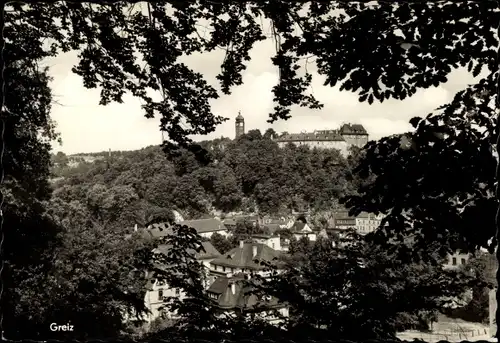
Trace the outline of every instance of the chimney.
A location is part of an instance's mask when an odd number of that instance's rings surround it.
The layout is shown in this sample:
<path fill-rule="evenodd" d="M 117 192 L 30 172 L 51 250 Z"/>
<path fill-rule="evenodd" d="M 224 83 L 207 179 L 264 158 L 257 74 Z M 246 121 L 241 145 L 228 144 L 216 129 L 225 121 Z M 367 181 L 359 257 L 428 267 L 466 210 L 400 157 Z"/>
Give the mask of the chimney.
<path fill-rule="evenodd" d="M 240 248 L 243 248 L 244 246 L 244 241 L 242 240 L 241 239 L 239 243 L 241 244 L 239 244 Z"/>
<path fill-rule="evenodd" d="M 231 284 L 231 291 L 234 296 L 236 292 L 236 290 L 235 284 L 233 281 Z"/>
<path fill-rule="evenodd" d="M 258 246 L 254 245 L 252 247 L 253 250 L 252 251 L 253 253 L 252 254 L 253 258 L 255 258 L 257 254 L 257 247 Z"/>

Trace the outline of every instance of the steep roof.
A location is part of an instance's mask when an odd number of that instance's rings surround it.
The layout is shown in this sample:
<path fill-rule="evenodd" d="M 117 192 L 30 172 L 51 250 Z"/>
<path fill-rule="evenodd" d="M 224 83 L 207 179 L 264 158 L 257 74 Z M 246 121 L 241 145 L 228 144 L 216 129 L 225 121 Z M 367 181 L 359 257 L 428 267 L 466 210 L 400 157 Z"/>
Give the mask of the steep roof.
<path fill-rule="evenodd" d="M 276 224 L 270 223 L 272 224 L 264 224 L 263 226 L 268 228 L 271 233 L 275 233 L 274 232 L 280 229 L 280 225 L 285 225 L 283 224 Z"/>
<path fill-rule="evenodd" d="M 148 233 L 154 238 L 158 238 L 173 234 L 173 231 L 168 223 L 155 223 L 150 226 L 147 230 Z"/>
<path fill-rule="evenodd" d="M 277 237 L 271 234 L 252 234 L 250 235 L 253 239 L 254 238 L 269 239 L 273 237 Z"/>
<path fill-rule="evenodd" d="M 306 226 L 307 224 L 307 228 L 311 229 L 311 233 L 312 231 L 312 230 L 308 224 L 303 222 L 299 220 L 297 220 L 293 225 L 290 230 L 293 233 L 305 233 L 310 231 L 306 230 Z"/>
<path fill-rule="evenodd" d="M 146 280 L 145 289 L 148 291 L 152 290 L 155 282 L 156 281 L 154 277 L 154 272 L 150 271 L 149 271 L 147 272 L 146 273 Z"/>
<path fill-rule="evenodd" d="M 377 219 L 379 218 L 376 214 L 372 213 L 365 212 L 361 212 L 357 217 L 358 218 L 373 219 Z"/>
<path fill-rule="evenodd" d="M 259 218 L 255 215 L 236 215 L 238 216 L 233 216 L 225 218 L 223 222 L 224 224 L 231 225 L 235 225 L 239 222 L 246 222 L 244 221 L 251 222 L 257 222 Z"/>
<path fill-rule="evenodd" d="M 217 297 L 214 301 L 220 309 L 245 309 L 250 310 L 258 307 L 276 308 L 285 306 L 279 303 L 277 298 L 273 297 L 259 297 L 254 294 L 249 294 L 253 287 L 245 281 L 244 275 L 239 274 L 231 277 L 220 277 L 215 280 L 213 284 L 209 287 L 208 292 L 216 295 Z M 234 288 L 231 287 L 234 283 Z"/>
<path fill-rule="evenodd" d="M 237 224 L 237 221 L 233 218 L 228 218 L 223 220 L 224 225 L 232 225 L 232 226 Z"/>
<path fill-rule="evenodd" d="M 362 125 L 358 124 L 352 124 L 348 123 L 341 126 L 340 131 L 341 134 L 343 135 L 347 134 L 362 135 L 366 135 L 368 134 L 364 127 Z"/>
<path fill-rule="evenodd" d="M 243 244 L 243 247 L 234 248 L 220 257 L 212 261 L 211 264 L 224 266 L 232 268 L 237 268 L 259 270 L 263 269 L 264 267 L 257 262 L 259 261 L 265 261 L 270 262 L 279 257 L 281 253 L 261 243 L 248 242 Z M 257 250 L 255 257 L 253 257 L 253 247 L 255 246 Z M 256 264 L 255 260 L 257 260 Z"/>
<path fill-rule="evenodd" d="M 212 218 L 208 218 L 210 219 L 187 220 L 180 222 L 179 225 L 185 225 L 189 227 L 193 228 L 199 233 L 213 232 L 227 230 L 223 222 L 218 219 Z"/>
<path fill-rule="evenodd" d="M 220 252 L 218 252 L 216 248 L 213 246 L 211 242 L 207 241 L 201 243 L 205 251 L 195 252 L 194 248 L 188 250 L 189 253 L 193 253 L 195 254 L 195 258 L 199 260 L 213 258 L 221 256 Z M 160 245 L 153 251 L 156 253 L 161 253 L 166 254 L 171 247 L 171 245 L 162 244 L 164 245 Z"/>
<path fill-rule="evenodd" d="M 206 241 L 201 243 L 204 248 L 204 250 L 206 251 L 197 253 L 197 259 L 206 259 L 215 258 L 221 256 L 221 254 L 213 245 L 210 241 Z"/>
<path fill-rule="evenodd" d="M 309 141 L 346 141 L 338 132 L 334 130 L 328 131 L 323 131 L 308 133 L 297 133 L 287 134 L 280 137 L 275 140 L 281 142 Z"/>
<path fill-rule="evenodd" d="M 196 252 L 192 249 L 187 250 L 191 253 L 194 253 L 197 260 L 201 260 L 213 258 L 217 257 L 221 255 L 217 250 L 209 241 L 201 243 L 205 251 Z M 146 280 L 146 290 L 152 290 L 156 279 L 156 275 L 155 271 L 147 271 Z M 170 245 L 161 244 L 157 248 L 152 251 L 155 253 L 161 253 L 166 254 L 171 247 Z M 161 269 L 165 268 L 168 266 L 158 264 L 160 263 L 154 263 L 155 267 Z"/>

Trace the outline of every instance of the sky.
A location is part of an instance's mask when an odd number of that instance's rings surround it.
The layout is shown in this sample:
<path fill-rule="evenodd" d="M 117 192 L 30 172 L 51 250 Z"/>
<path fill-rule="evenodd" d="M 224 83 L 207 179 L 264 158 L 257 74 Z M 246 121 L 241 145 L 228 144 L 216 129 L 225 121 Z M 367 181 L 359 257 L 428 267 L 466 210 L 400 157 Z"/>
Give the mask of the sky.
<path fill-rule="evenodd" d="M 323 86 L 323 78 L 314 72 L 314 65 L 307 68 L 313 75 L 312 93 L 325 105 L 323 109 L 317 110 L 296 107 L 292 109 L 292 118 L 286 121 L 281 120 L 271 125 L 266 122 L 274 106 L 272 101 L 273 95 L 271 90 L 278 80 L 278 74 L 270 59 L 274 54 L 274 44 L 270 39 L 256 44 L 251 53 L 252 59 L 243 75 L 243 85 L 234 88 L 232 95 L 222 96 L 211 103 L 214 114 L 231 119 L 219 126 L 215 132 L 209 135 L 192 137 L 196 140 L 209 139 L 223 136 L 233 138 L 235 133 L 234 120 L 240 110 L 245 120 L 245 130 L 258 129 L 262 132 L 271 127 L 278 132 L 286 131 L 290 133 L 320 129 L 336 129 L 343 123 L 361 123 L 368 131 L 370 139 L 378 139 L 384 136 L 412 130 L 408 120 L 415 116 L 424 116 L 438 107 L 451 101 L 456 92 L 477 81 L 464 69 L 457 69 L 450 74 L 447 83 L 440 86 L 418 91 L 415 95 L 402 101 L 389 99 L 380 104 L 359 103 L 357 94 L 346 91 L 340 92 L 338 87 Z M 126 94 L 123 104 L 99 105 L 99 89 L 85 89 L 81 78 L 71 72 L 71 67 L 77 63 L 77 52 L 70 52 L 45 61 L 50 68 L 50 73 L 53 78 L 51 85 L 56 102 L 53 106 L 51 116 L 55 120 L 63 144 L 53 143 L 53 153 L 61 151 L 67 154 L 97 152 L 111 150 L 134 150 L 161 143 L 161 133 L 159 129 L 159 118 L 147 119 L 141 109 L 139 101 Z M 219 71 L 224 52 L 217 50 L 203 55 L 192 55 L 184 59 L 188 65 L 205 76 L 216 87 L 215 77 Z"/>

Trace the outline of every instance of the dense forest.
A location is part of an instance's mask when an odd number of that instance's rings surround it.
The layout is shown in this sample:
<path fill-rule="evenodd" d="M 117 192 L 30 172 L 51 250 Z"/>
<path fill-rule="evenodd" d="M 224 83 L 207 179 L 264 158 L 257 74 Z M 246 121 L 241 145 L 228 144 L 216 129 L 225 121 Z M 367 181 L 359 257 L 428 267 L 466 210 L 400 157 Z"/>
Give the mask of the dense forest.
<path fill-rule="evenodd" d="M 352 156 L 345 158 L 337 150 L 315 149 L 290 145 L 280 149 L 272 137 L 275 133 L 269 129 L 264 135 L 258 130 L 253 130 L 235 140 L 224 138 L 201 142 L 200 145 L 208 151 L 209 159 L 202 163 L 191 151 L 183 150 L 169 161 L 159 146 L 152 146 L 137 151 L 119 152 L 105 152 L 93 155 L 105 157 L 91 162 L 81 162 L 76 165 L 70 165 L 68 157 L 61 153 L 53 156 L 54 191 L 52 200 L 55 211 L 66 204 L 83 207 L 98 223 L 124 228 L 170 218 L 173 209 L 177 211 L 186 219 L 194 219 L 219 213 L 244 212 L 277 215 L 286 215 L 294 211 L 319 211 L 329 209 L 343 196 L 352 193 L 355 187 L 351 169 L 358 152 L 353 146 Z"/>

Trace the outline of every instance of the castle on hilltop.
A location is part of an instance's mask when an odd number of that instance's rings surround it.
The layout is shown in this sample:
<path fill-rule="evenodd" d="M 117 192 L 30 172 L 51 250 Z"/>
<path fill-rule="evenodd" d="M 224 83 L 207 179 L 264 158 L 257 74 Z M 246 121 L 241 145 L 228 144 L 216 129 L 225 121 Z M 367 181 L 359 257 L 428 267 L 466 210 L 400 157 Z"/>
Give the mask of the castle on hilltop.
<path fill-rule="evenodd" d="M 368 133 L 362 125 L 358 124 L 344 124 L 337 130 L 316 130 L 312 132 L 307 132 L 287 134 L 283 135 L 276 139 L 276 141 L 280 147 L 283 147 L 290 143 L 297 145 L 306 145 L 312 148 L 338 149 L 345 155 L 347 155 L 349 146 L 363 147 L 368 141 Z"/>
<path fill-rule="evenodd" d="M 358 124 L 352 124 L 348 123 L 342 125 L 338 130 L 316 130 L 312 132 L 290 133 L 292 134 L 286 133 L 275 139 L 279 147 L 282 148 L 291 143 L 299 146 L 302 145 L 306 145 L 311 148 L 337 149 L 345 156 L 348 154 L 349 146 L 356 146 L 360 148 L 367 144 L 368 140 L 368 133 L 362 125 Z M 245 133 L 244 119 L 240 112 L 235 120 L 235 137 L 237 138 Z"/>

